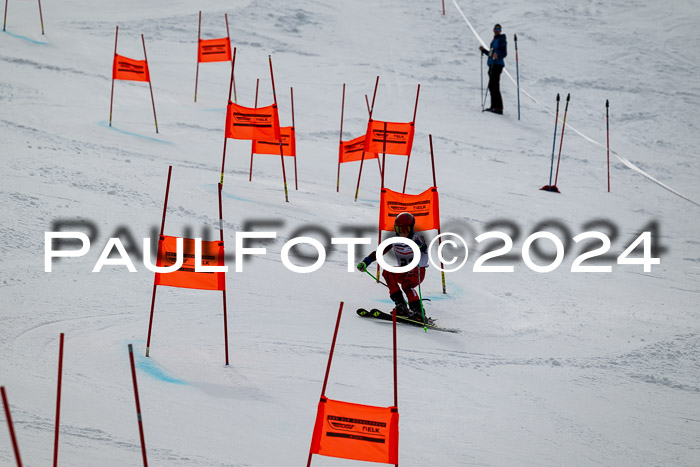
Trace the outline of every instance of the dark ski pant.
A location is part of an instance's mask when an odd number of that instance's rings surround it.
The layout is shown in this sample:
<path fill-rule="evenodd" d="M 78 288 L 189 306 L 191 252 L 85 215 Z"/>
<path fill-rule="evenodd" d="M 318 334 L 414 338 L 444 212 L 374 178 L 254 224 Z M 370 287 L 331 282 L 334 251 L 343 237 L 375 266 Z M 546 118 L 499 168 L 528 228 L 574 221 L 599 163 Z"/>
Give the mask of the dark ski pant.
<path fill-rule="evenodd" d="M 424 280 L 425 274 L 425 267 L 418 267 L 406 273 L 393 273 L 384 269 L 382 276 L 385 279 L 391 295 L 402 290 L 406 294 L 409 303 L 414 301 L 419 300 L 419 294 L 413 289 L 416 287 Z"/>
<path fill-rule="evenodd" d="M 491 97 L 491 109 L 496 110 L 503 110 L 503 103 L 501 94 L 500 89 L 500 78 L 502 71 L 504 67 L 503 65 L 494 64 L 489 67 L 489 82 L 488 86 Z"/>

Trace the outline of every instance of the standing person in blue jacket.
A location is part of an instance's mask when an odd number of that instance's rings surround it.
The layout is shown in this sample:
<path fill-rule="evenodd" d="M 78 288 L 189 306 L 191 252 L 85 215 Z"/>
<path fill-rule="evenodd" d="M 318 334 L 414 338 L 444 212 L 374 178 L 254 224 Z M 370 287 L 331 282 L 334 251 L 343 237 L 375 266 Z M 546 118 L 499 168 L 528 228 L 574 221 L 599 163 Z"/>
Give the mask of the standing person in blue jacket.
<path fill-rule="evenodd" d="M 503 114 L 503 106 L 502 97 L 500 91 L 500 76 L 504 67 L 504 59 L 507 55 L 507 43 L 505 34 L 501 34 L 502 28 L 500 24 L 496 24 L 493 29 L 494 37 L 490 45 L 490 50 L 480 46 L 480 50 L 483 54 L 488 56 L 487 64 L 489 68 L 489 80 L 488 87 L 491 98 L 491 106 L 485 110 L 498 114 Z"/>

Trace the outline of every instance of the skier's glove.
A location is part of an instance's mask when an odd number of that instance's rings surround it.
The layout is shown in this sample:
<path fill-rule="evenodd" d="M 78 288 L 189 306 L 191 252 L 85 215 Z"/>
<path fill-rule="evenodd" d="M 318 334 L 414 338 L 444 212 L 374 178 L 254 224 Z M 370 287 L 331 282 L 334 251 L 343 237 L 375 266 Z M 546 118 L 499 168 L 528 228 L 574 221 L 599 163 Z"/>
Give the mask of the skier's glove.
<path fill-rule="evenodd" d="M 358 270 L 365 272 L 367 268 L 367 264 L 363 261 L 357 265 Z"/>

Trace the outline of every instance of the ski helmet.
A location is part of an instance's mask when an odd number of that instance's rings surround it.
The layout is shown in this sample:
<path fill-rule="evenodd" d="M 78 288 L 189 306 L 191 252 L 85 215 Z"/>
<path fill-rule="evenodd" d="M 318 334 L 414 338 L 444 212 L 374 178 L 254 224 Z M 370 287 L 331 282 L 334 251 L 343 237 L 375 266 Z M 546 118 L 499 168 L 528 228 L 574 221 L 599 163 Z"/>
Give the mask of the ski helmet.
<path fill-rule="evenodd" d="M 396 217 L 394 225 L 395 231 L 398 235 L 404 235 L 409 238 L 413 236 L 414 232 L 415 222 L 415 218 L 411 213 L 407 212 L 402 212 Z"/>

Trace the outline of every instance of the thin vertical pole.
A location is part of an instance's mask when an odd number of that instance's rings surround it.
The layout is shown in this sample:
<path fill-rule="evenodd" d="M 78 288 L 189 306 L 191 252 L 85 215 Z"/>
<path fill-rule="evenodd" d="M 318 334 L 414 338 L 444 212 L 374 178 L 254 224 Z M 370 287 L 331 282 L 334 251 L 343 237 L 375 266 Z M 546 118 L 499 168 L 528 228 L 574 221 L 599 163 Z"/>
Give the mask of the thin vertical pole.
<path fill-rule="evenodd" d="M 158 133 L 158 127 L 154 99 L 153 95 L 152 86 L 150 78 L 150 69 L 149 72 L 149 82 L 148 80 L 151 97 L 154 115 L 154 119 L 155 123 L 156 133 Z M 146 66 L 148 66 L 148 62 L 146 52 L 144 35 L 142 33 L 142 40 L 144 52 L 144 57 L 146 62 Z"/>
<path fill-rule="evenodd" d="M 251 142 L 251 148 L 250 165 L 249 182 L 253 181 L 252 180 L 253 157 L 253 145 Z M 257 108 L 258 99 L 259 81 L 259 77 L 256 81 L 255 103 L 255 108 Z"/>
<path fill-rule="evenodd" d="M 560 100 L 560 96 L 557 92 L 556 102 L 557 102 L 555 118 L 554 136 L 552 153 L 550 167 L 550 171 L 549 184 L 547 187 L 548 191 L 553 191 L 552 188 L 553 163 L 554 159 L 554 153 L 556 145 L 556 133 L 558 121 L 559 106 Z"/>
<path fill-rule="evenodd" d="M 608 192 L 610 192 L 610 153 L 609 130 L 609 102 L 606 98 L 606 130 L 607 152 L 607 170 L 608 188 Z"/>
<path fill-rule="evenodd" d="M 199 60 L 201 45 L 201 21 L 202 13 L 200 9 L 199 14 L 198 30 L 197 53 L 196 76 L 194 98 L 194 102 L 197 102 L 198 76 L 199 70 Z"/>
<path fill-rule="evenodd" d="M 367 105 L 368 114 L 371 114 L 370 106 L 368 98 L 368 97 L 365 93 L 366 107 Z M 382 168 L 381 163 L 378 157 L 376 159 L 378 163 L 378 169 L 381 175 Z"/>
<path fill-rule="evenodd" d="M 381 188 L 383 193 L 384 185 L 384 180 L 386 159 L 385 161 L 386 153 L 387 127 L 387 123 L 385 120 L 383 127 L 383 154 L 382 159 L 381 182 Z M 380 272 L 380 267 L 379 262 L 377 262 L 376 281 L 379 282 Z M 377 230 L 379 231 L 378 238 L 378 246 L 381 241 L 381 227 Z"/>
<path fill-rule="evenodd" d="M 236 48 L 234 48 L 233 54 L 230 84 L 228 102 L 230 105 L 231 101 L 231 95 L 233 86 L 235 65 L 236 52 Z M 224 136 L 223 152 L 222 161 L 222 165 L 220 181 L 223 185 L 226 152 L 227 142 L 226 132 L 227 130 L 226 128 Z M 227 106 L 227 114 L 230 110 Z M 227 122 L 228 120 L 228 114 L 227 116 Z"/>
<path fill-rule="evenodd" d="M 285 167 L 283 155 L 283 148 L 282 141 L 280 136 L 279 144 L 280 150 L 280 154 L 283 176 L 285 199 L 286 202 L 289 202 L 288 197 L 288 192 Z M 271 55 L 269 55 L 269 61 L 271 77 L 272 86 L 274 103 L 276 109 L 277 104 L 275 87 L 273 69 L 271 58 Z"/>
<path fill-rule="evenodd" d="M 570 93 L 568 93 L 567 96 L 564 115 L 563 120 L 561 137 L 560 138 L 560 146 L 558 155 L 557 166 L 554 185 L 557 186 L 559 168 L 562 149 L 567 114 L 570 97 Z"/>
<path fill-rule="evenodd" d="M 517 34 L 514 34 L 515 47 L 516 57 L 516 80 L 517 94 L 518 116 L 518 120 L 520 120 L 520 97 L 519 74 L 519 68 L 518 49 Z"/>
<path fill-rule="evenodd" d="M 224 330 L 225 352 L 225 363 L 227 367 L 229 364 L 229 347 L 228 342 L 227 319 L 227 300 L 226 290 L 224 287 L 223 294 L 223 314 Z M 223 246 L 224 241 L 223 226 L 222 201 L 222 183 L 218 183 L 218 188 L 219 213 L 220 241 Z"/>
<path fill-rule="evenodd" d="M 344 303 L 345 302 L 341 301 L 339 307 L 339 309 L 330 350 L 329 357 L 325 374 L 321 393 L 321 397 L 325 397 L 325 393 L 327 386 L 328 379 L 335 346 L 343 309 Z"/>
<path fill-rule="evenodd" d="M 339 153 L 337 175 L 337 184 L 336 191 L 339 192 L 340 173 L 342 150 L 343 124 L 344 117 L 344 113 L 345 91 L 346 85 L 347 84 L 343 83 L 342 97 L 341 108 L 340 131 L 339 142 Z M 369 104 L 368 109 L 369 111 Z"/>
<path fill-rule="evenodd" d="M 7 17 L 8 1 L 10 0 L 6 0 L 5 3 L 4 17 L 3 26 L 3 31 L 7 30 L 6 29 L 6 21 Z"/>
<path fill-rule="evenodd" d="M 109 125 L 111 128 L 112 124 L 113 99 L 114 89 L 114 81 L 115 83 L 114 74 L 114 60 L 116 60 L 117 52 L 118 30 L 118 26 L 116 26 L 115 39 L 115 46 L 113 63 L 112 78 L 112 85 L 110 102 Z"/>
<path fill-rule="evenodd" d="M 227 32 L 227 36 L 229 44 L 229 48 L 231 43 L 230 36 L 229 25 L 227 13 L 225 13 L 225 20 Z M 234 98 L 234 102 L 238 103 L 237 102 L 237 95 L 236 90 L 235 77 L 232 77 L 233 92 Z M 233 57 L 232 59 L 232 67 L 233 65 Z M 230 101 L 230 96 L 229 99 Z"/>
<path fill-rule="evenodd" d="M 295 132 L 294 134 L 295 126 L 294 106 L 293 93 L 293 87 L 290 87 L 291 110 L 292 112 L 292 135 L 290 135 L 290 151 L 292 143 L 291 138 L 294 137 L 295 139 Z M 293 158 L 294 160 L 295 184 L 295 190 L 298 190 L 297 167 L 297 158 L 295 153 Z"/>
<path fill-rule="evenodd" d="M 128 347 L 131 369 L 136 408 L 140 439 L 141 448 L 144 467 L 148 466 L 145 444 L 142 416 L 139 399 L 136 375 L 132 344 L 129 344 Z"/>
<path fill-rule="evenodd" d="M 420 85 L 419 83 L 417 90 L 416 100 L 415 104 L 413 120 L 412 119 L 411 125 L 414 129 L 417 110 L 418 101 L 420 89 Z M 404 182 L 402 192 L 403 193 L 405 193 L 406 184 L 407 180 L 407 176 L 410 162 L 410 158 L 411 154 L 409 153 L 407 156 L 407 161 Z"/>
<path fill-rule="evenodd" d="M 483 57 L 484 57 L 483 53 L 480 53 L 481 61 L 481 71 L 480 75 L 481 81 L 481 87 L 480 102 L 482 105 L 482 113 L 484 110 L 484 106 L 483 102 L 485 102 L 484 94 L 483 77 Z"/>
<path fill-rule="evenodd" d="M 436 176 L 435 166 L 434 159 L 434 154 L 433 147 L 432 134 L 429 134 L 429 138 L 431 155 L 431 162 L 433 178 L 433 186 L 437 189 Z M 446 294 L 446 281 L 444 269 L 442 259 L 440 261 L 441 277 L 443 294 Z M 439 245 L 441 245 L 441 230 L 442 229 L 438 228 L 438 237 Z"/>
<path fill-rule="evenodd" d="M 6 394 L 5 387 L 0 385 L 0 392 L 2 397 L 4 409 L 5 414 L 8 425 L 9 430 L 14 452 L 15 457 L 18 467 L 22 467 L 22 464 L 20 455 L 19 448 L 16 437 L 13 424 L 9 405 Z"/>
<path fill-rule="evenodd" d="M 442 14 L 444 17 L 445 13 L 445 5 L 444 0 L 442 0 Z"/>
<path fill-rule="evenodd" d="M 42 11 L 41 4 L 41 0 L 38 0 L 38 5 L 39 9 L 41 26 L 42 30 L 42 35 L 45 35 L 44 30 L 43 16 Z"/>
<path fill-rule="evenodd" d="M 368 130 L 372 121 L 372 117 L 373 109 L 375 101 L 379 78 L 378 75 L 375 82 L 375 86 L 373 95 L 372 104 L 369 110 L 369 115 Z M 354 200 L 357 201 L 358 196 L 362 170 L 364 161 L 364 154 L 365 156 L 364 149 L 362 154 L 360 167 L 358 175 L 358 179 L 355 196 Z M 382 178 L 383 176 L 383 168 L 382 170 Z M 383 162 L 382 165 L 383 167 Z"/>
<path fill-rule="evenodd" d="M 64 333 L 60 333 L 60 338 L 59 351 L 58 372 L 57 395 L 56 416 L 55 433 L 54 446 L 53 467 L 57 467 L 58 446 L 60 426 L 60 406 L 61 400 L 62 378 L 63 355 L 64 343 Z"/>
<path fill-rule="evenodd" d="M 156 295 L 157 286 L 154 278 L 154 283 L 152 295 L 152 301 L 151 306 L 147 340 L 146 351 L 145 357 L 149 357 L 151 335 L 154 313 L 154 307 Z M 164 228 L 167 209 L 168 200 L 170 183 L 171 178 L 172 166 L 169 166 L 165 197 L 159 240 L 163 238 L 164 232 Z"/>
<path fill-rule="evenodd" d="M 393 340 L 393 368 L 394 390 L 394 407 L 398 408 L 398 388 L 397 365 L 397 335 L 396 324 L 397 326 L 396 308 L 394 308 L 392 314 Z"/>

